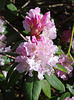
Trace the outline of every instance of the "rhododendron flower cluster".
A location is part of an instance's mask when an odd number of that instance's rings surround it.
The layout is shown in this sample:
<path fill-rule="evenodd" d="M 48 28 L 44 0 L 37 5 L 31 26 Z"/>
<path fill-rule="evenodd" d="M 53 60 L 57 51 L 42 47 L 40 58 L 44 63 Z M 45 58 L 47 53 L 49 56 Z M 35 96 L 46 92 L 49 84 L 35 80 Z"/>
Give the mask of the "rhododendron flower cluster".
<path fill-rule="evenodd" d="M 60 55 L 59 60 L 59 62 L 58 63 L 64 67 L 66 68 L 64 69 L 66 69 L 68 73 L 61 71 L 57 69 L 56 68 L 56 73 L 58 77 L 62 78 L 63 80 L 67 80 L 68 78 L 68 74 L 70 78 L 71 76 L 72 78 L 72 73 L 73 67 L 71 66 L 73 63 L 71 59 L 66 55 L 62 54 L 64 55 Z"/>
<path fill-rule="evenodd" d="M 32 76 L 32 72 L 35 71 L 39 72 L 38 73 L 38 77 L 39 79 L 43 79 L 44 78 L 43 76 L 46 72 L 48 75 L 52 75 L 54 72 L 53 66 L 55 66 L 58 61 L 58 57 L 53 55 L 55 54 L 55 53 L 58 49 L 59 48 L 55 45 L 54 45 L 52 40 L 50 40 L 46 37 L 42 35 L 41 34 L 38 38 L 38 39 L 34 36 L 32 36 L 32 40 L 31 41 L 29 36 L 28 38 L 27 36 L 28 42 L 24 42 L 20 44 L 18 48 L 16 50 L 17 54 L 19 54 L 19 56 L 17 56 L 15 61 L 19 63 L 17 66 L 17 70 L 21 73 L 25 71 L 29 72 L 29 75 Z"/>
<path fill-rule="evenodd" d="M 51 16 L 50 18 L 50 12 L 45 13 L 45 15 L 41 14 L 40 13 L 40 8 L 38 7 L 34 8 L 36 9 L 31 9 L 28 13 L 27 11 L 27 16 L 25 17 L 25 21 L 23 21 L 23 26 L 27 32 L 28 31 L 31 32 L 32 37 L 34 34 L 36 36 L 42 33 L 42 34 L 46 36 L 50 39 L 55 39 L 56 37 L 56 30 L 55 26 L 54 21 L 52 18 L 50 21 Z"/>
<path fill-rule="evenodd" d="M 26 37 L 27 41 L 28 42 L 22 42 L 18 47 L 16 50 L 16 52 L 18 55 L 15 60 L 15 62 L 16 62 L 20 63 L 16 66 L 16 70 L 17 69 L 19 73 L 27 72 L 28 73 L 29 71 L 29 76 L 32 76 L 32 72 L 35 71 L 39 72 L 38 73 L 38 78 L 42 80 L 45 77 L 43 76 L 46 72 L 49 76 L 52 75 L 54 73 L 55 73 L 53 66 L 56 66 L 56 63 L 58 63 L 65 67 L 67 69 L 68 73 L 63 72 L 58 70 L 56 70 L 56 72 L 59 78 L 60 77 L 64 79 L 67 79 L 67 75 L 71 76 L 71 74 L 72 70 L 73 70 L 71 65 L 72 63 L 72 61 L 67 58 L 69 57 L 65 55 L 61 55 L 59 60 L 59 56 L 55 56 L 56 51 L 58 51 L 58 47 L 53 43 L 52 39 L 55 39 L 56 37 L 56 30 L 53 18 L 51 21 L 50 18 L 51 20 L 50 13 L 50 12 L 45 13 L 45 15 L 41 14 L 40 13 L 40 9 L 41 8 L 37 7 L 34 9 L 29 10 L 29 12 L 27 12 L 27 16 L 25 17 L 25 21 L 23 21 L 23 26 L 25 29 L 25 31 L 27 31 L 31 32 L 31 37 L 29 36 Z"/>
<path fill-rule="evenodd" d="M 72 98 L 67 97 L 67 98 L 63 100 L 74 100 L 74 95 Z"/>

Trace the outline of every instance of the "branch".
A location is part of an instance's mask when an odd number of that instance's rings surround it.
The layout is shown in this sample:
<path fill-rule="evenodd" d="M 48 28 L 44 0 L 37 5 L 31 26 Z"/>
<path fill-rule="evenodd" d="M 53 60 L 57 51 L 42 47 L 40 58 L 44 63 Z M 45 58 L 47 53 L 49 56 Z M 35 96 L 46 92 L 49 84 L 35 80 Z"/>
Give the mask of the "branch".
<path fill-rule="evenodd" d="M 21 8 L 23 9 L 24 8 L 30 3 L 30 0 L 28 0 Z"/>
<path fill-rule="evenodd" d="M 5 20 L 5 19 L 2 15 L 2 17 L 7 24 L 12 28 L 14 29 L 12 30 L 14 30 L 25 40 L 27 39 L 15 28 L 12 24 L 11 25 L 9 21 Z"/>
<path fill-rule="evenodd" d="M 2 53 L 0 53 L 0 55 L 6 56 L 6 57 L 10 58 L 15 59 L 15 57 Z"/>

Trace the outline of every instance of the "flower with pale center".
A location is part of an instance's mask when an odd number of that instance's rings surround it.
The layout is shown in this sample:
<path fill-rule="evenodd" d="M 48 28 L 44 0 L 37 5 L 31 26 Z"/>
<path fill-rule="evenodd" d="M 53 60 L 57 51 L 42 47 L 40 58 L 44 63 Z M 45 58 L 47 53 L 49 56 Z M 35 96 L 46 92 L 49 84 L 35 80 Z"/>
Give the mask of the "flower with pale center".
<path fill-rule="evenodd" d="M 19 56 L 17 56 L 15 62 L 16 62 L 20 63 L 16 66 L 16 70 L 17 69 L 19 73 L 21 73 L 25 71 L 25 72 L 29 72 L 29 75 L 32 76 L 32 72 L 35 71 L 39 72 L 38 73 L 38 78 L 42 80 L 44 78 L 43 76 L 46 72 L 49 76 L 52 75 L 54 72 L 53 66 L 56 65 L 57 61 L 58 63 L 58 58 L 56 56 L 54 59 L 54 64 L 52 60 L 51 60 L 55 53 L 58 49 L 58 48 L 57 46 L 53 44 L 52 40 L 50 40 L 46 37 L 42 35 L 41 35 L 37 38 L 34 36 L 32 36 L 32 40 L 31 41 L 29 37 L 27 37 L 28 42 L 24 42 L 20 44 L 18 48 L 16 50 L 17 54 L 19 54 Z M 52 64 L 52 65 L 50 64 L 51 62 Z M 57 60 L 55 60 L 56 58 Z"/>

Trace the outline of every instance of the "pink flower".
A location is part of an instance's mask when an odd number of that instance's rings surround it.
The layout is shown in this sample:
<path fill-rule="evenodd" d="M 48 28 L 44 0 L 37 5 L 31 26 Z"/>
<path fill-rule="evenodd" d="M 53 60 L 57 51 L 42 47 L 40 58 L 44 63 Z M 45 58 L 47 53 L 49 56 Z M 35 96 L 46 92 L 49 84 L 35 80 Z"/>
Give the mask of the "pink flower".
<path fill-rule="evenodd" d="M 0 40 L 3 41 L 7 40 L 6 39 L 6 36 L 1 34 L 0 36 Z"/>
<path fill-rule="evenodd" d="M 0 33 L 3 33 L 5 30 L 4 26 L 2 25 L 4 25 L 4 21 L 1 19 L 1 15 L 0 17 Z"/>
<path fill-rule="evenodd" d="M 0 52 L 3 52 L 5 47 L 6 47 L 6 44 L 5 39 L 6 39 L 5 35 L 0 34 Z"/>
<path fill-rule="evenodd" d="M 44 28 L 42 34 L 46 36 L 50 39 L 55 39 L 57 37 L 56 32 L 56 27 L 55 26 L 53 18 L 48 24 L 47 27 Z"/>
<path fill-rule="evenodd" d="M 71 30 L 65 30 L 62 35 L 61 40 L 64 42 L 70 42 L 71 36 Z"/>
<path fill-rule="evenodd" d="M 50 39 L 55 39 L 56 37 L 56 30 L 53 18 L 51 21 L 50 18 L 50 12 L 45 13 L 45 15 L 41 14 L 40 13 L 40 8 L 38 7 L 34 8 L 36 9 L 31 9 L 28 14 L 28 12 L 27 11 L 27 16 L 26 16 L 24 21 L 23 22 L 23 26 L 27 32 L 28 31 L 31 32 L 31 36 L 36 35 L 34 36 L 39 36 L 37 35 L 41 34 L 42 31 L 42 34 L 46 36 Z"/>
<path fill-rule="evenodd" d="M 74 100 L 74 95 L 72 98 L 67 97 L 67 98 L 63 100 Z"/>
<path fill-rule="evenodd" d="M 39 79 L 43 79 L 44 78 L 43 76 L 46 72 L 49 76 L 52 75 L 54 72 L 53 66 L 56 65 L 57 61 L 58 63 L 58 60 L 54 60 L 59 58 L 55 57 L 55 59 L 54 56 L 55 52 L 59 49 L 58 48 L 57 46 L 53 44 L 52 40 L 50 40 L 46 37 L 42 35 L 40 35 L 40 36 L 36 38 L 35 36 L 32 36 L 32 42 L 28 36 L 27 38 L 28 42 L 24 42 L 20 44 L 18 48 L 16 50 L 17 54 L 19 54 L 19 56 L 17 56 L 15 62 L 16 62 L 20 63 L 16 66 L 16 68 L 20 74 L 21 73 L 25 71 L 30 73 L 28 74 L 31 76 L 32 76 L 32 72 L 35 71 L 39 72 L 38 73 L 38 77 Z M 50 59 L 52 59 L 53 56 L 54 61 L 53 63 L 53 60 Z"/>
<path fill-rule="evenodd" d="M 57 69 L 56 72 L 57 76 L 63 79 L 63 80 L 67 80 L 69 78 L 67 77 L 69 74 L 69 77 L 72 77 L 72 71 L 73 69 L 71 65 L 73 64 L 72 60 L 68 58 L 68 56 L 63 54 L 63 55 L 60 56 L 59 61 L 58 63 L 64 67 L 65 67 L 65 69 L 69 72 L 67 73 L 66 73 Z"/>
<path fill-rule="evenodd" d="M 12 46 L 6 47 L 6 43 L 5 39 L 6 41 L 6 36 L 1 34 L 0 35 L 0 53 L 7 52 L 10 52 L 12 50 L 10 49 L 11 47 Z M 0 65 L 4 65 L 4 61 L 5 62 L 2 58 L 2 55 L 0 54 Z"/>

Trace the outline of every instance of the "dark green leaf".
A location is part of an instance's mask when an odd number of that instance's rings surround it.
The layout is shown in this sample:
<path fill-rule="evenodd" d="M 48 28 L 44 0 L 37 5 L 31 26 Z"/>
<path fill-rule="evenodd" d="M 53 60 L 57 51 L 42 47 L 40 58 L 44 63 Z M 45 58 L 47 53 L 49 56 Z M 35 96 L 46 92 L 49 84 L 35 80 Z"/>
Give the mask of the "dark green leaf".
<path fill-rule="evenodd" d="M 7 3 L 7 8 L 12 11 L 16 11 L 17 9 L 15 5 L 11 3 L 9 3 L 8 5 Z"/>
<path fill-rule="evenodd" d="M 14 15 L 18 16 L 17 9 L 15 5 L 11 3 L 9 3 L 8 2 L 7 7 Z"/>
<path fill-rule="evenodd" d="M 46 74 L 44 75 L 46 79 L 50 84 L 50 85 L 56 89 L 61 91 L 64 92 L 65 90 L 64 84 L 53 74 L 54 75 L 49 76 Z"/>
<path fill-rule="evenodd" d="M 60 100 L 64 100 L 65 98 L 70 97 L 70 93 L 68 92 L 67 92 L 63 94 L 62 95 L 60 99 Z"/>
<path fill-rule="evenodd" d="M 47 97 L 51 98 L 51 89 L 50 85 L 46 80 L 42 80 L 41 82 L 41 86 L 42 90 Z"/>
<path fill-rule="evenodd" d="M 29 77 L 29 76 L 26 77 L 25 88 L 25 100 L 38 100 L 41 90 L 41 82 L 42 81 L 38 80 L 36 72 L 35 74 L 34 72 L 33 77 Z"/>
<path fill-rule="evenodd" d="M 0 74 L 0 81 L 1 81 L 5 80 L 5 76 L 1 73 Z"/>
<path fill-rule="evenodd" d="M 74 94 L 74 90 L 72 85 L 71 87 L 68 83 L 67 86 L 67 87 L 72 94 L 73 96 Z"/>
<path fill-rule="evenodd" d="M 58 63 L 56 63 L 57 67 L 57 69 L 62 71 L 68 73 L 66 69 L 64 68 L 66 67 L 64 67 Z"/>
<path fill-rule="evenodd" d="M 17 63 L 14 63 L 9 70 L 7 74 L 6 81 L 7 79 L 7 82 L 10 77 L 14 69 L 17 65 Z"/>
<path fill-rule="evenodd" d="M 13 86 L 18 80 L 20 76 L 20 73 L 19 73 L 15 70 L 12 74 L 9 80 L 8 85 L 9 86 Z"/>

